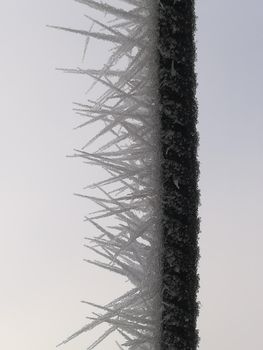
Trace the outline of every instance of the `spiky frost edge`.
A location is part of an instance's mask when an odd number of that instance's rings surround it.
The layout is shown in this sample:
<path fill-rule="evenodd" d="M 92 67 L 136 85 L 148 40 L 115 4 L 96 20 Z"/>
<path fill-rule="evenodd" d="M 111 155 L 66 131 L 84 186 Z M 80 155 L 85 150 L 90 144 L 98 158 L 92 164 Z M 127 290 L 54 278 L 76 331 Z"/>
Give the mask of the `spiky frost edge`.
<path fill-rule="evenodd" d="M 99 255 L 100 260 L 87 262 L 127 277 L 133 286 L 131 290 L 104 306 L 87 303 L 98 308 L 97 317 L 58 345 L 64 344 L 81 334 L 90 330 L 103 323 L 109 325 L 108 330 L 87 349 L 91 350 L 113 332 L 118 331 L 124 338 L 123 344 L 117 344 L 119 349 L 138 350 L 159 350 L 161 306 L 160 288 L 161 282 L 160 247 L 161 243 L 160 196 L 160 152 L 159 137 L 160 129 L 158 97 L 158 58 L 156 50 L 158 34 L 157 23 L 158 1 L 140 0 L 122 0 L 134 6 L 129 12 L 101 2 L 90 0 L 75 0 L 91 7 L 114 16 L 116 20 L 108 25 L 93 19 L 93 23 L 100 26 L 104 31 L 96 32 L 57 27 L 78 34 L 115 43 L 115 49 L 104 67 L 100 70 L 71 69 L 66 71 L 75 73 L 86 74 L 93 78 L 95 82 L 103 85 L 108 89 L 96 101 L 85 104 L 78 104 L 77 112 L 89 119 L 78 127 L 84 127 L 90 124 L 103 121 L 104 126 L 97 135 L 93 138 L 80 150 L 76 151 L 75 157 L 80 157 L 90 164 L 102 166 L 109 174 L 109 178 L 90 186 L 100 191 L 102 196 L 81 195 L 95 202 L 103 209 L 85 218 L 101 232 L 99 236 L 91 238 L 88 247 Z M 86 148 L 93 142 L 109 133 L 113 137 L 96 151 L 91 153 Z M 106 228 L 100 220 L 112 216 L 116 217 L 118 223 L 113 230 Z M 117 63 L 125 57 L 129 60 L 126 69 L 119 71 Z"/>

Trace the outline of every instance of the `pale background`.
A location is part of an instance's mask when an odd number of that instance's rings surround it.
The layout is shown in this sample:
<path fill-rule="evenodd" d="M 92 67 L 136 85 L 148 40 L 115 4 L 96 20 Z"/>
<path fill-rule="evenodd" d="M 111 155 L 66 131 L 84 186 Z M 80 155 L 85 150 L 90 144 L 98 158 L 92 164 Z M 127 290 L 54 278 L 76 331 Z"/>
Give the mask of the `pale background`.
<path fill-rule="evenodd" d="M 0 106 L 1 118 L 0 141 L 1 174 L 0 253 L 0 348 L 7 350 L 53 350 L 56 344 L 83 325 L 89 309 L 78 301 L 82 299 L 105 303 L 123 287 L 120 282 L 82 262 L 88 253 L 83 246 L 88 229 L 82 218 L 90 209 L 89 203 L 73 196 L 73 192 L 79 192 L 97 173 L 91 174 L 80 161 L 64 157 L 93 135 L 96 130 L 73 131 L 77 119 L 72 111 L 72 102 L 83 98 L 89 83 L 78 76 L 68 75 L 55 71 L 55 67 L 73 67 L 80 64 L 84 43 L 83 38 L 45 28 L 46 23 L 86 29 L 89 24 L 83 16 L 87 8 L 70 0 L 25 0 L 0 3 L 0 41 L 1 45 L 0 66 Z M 201 256 L 200 267 L 201 286 L 199 298 L 201 305 L 199 324 L 202 350 L 233 350 L 262 349 L 263 304 L 262 251 L 262 181 L 263 176 L 262 153 L 263 146 L 262 95 L 263 28 L 262 19 L 262 0 L 225 0 L 217 1 L 197 0 L 198 29 L 196 38 L 198 57 L 197 61 L 201 174 L 200 187 L 202 195 L 200 213 L 202 219 L 200 239 Z M 103 44 L 91 44 L 85 64 L 103 62 Z M 88 334 L 64 346 L 66 350 L 86 349 L 97 334 Z M 97 349 L 116 350 L 112 339 Z"/>

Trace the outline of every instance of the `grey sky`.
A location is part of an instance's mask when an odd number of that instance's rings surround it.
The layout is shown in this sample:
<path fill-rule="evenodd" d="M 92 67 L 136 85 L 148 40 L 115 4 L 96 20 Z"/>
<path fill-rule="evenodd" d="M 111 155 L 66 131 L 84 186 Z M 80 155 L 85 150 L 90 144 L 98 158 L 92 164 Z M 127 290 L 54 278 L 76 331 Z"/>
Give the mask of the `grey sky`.
<path fill-rule="evenodd" d="M 198 1 L 197 12 L 199 17 L 197 42 L 198 48 L 199 112 L 201 144 L 200 148 L 202 205 L 201 210 L 202 222 L 201 245 L 201 299 L 203 306 L 201 310 L 200 325 L 202 341 L 201 349 L 235 349 L 262 348 L 263 344 L 260 334 L 263 321 L 261 296 L 263 292 L 262 267 L 263 260 L 261 250 L 263 241 L 262 234 L 262 180 L 263 176 L 262 155 L 263 143 L 262 132 L 263 128 L 262 111 L 262 81 L 263 75 L 262 64 L 263 54 L 262 1 Z"/>
<path fill-rule="evenodd" d="M 45 28 L 46 24 L 66 25 L 85 29 L 89 23 L 83 16 L 85 8 L 71 0 L 43 1 L 26 0 L 0 3 L 1 78 L 0 82 L 1 104 L 0 154 L 1 160 L 0 271 L 1 277 L 0 300 L 0 348 L 7 350 L 44 350 L 53 349 L 58 342 L 84 324 L 88 308 L 78 302 L 82 299 L 103 302 L 114 296 L 114 289 L 121 288 L 119 281 L 112 281 L 109 276 L 91 268 L 81 261 L 88 254 L 83 247 L 83 239 L 88 229 L 81 219 L 89 210 L 88 203 L 72 196 L 98 174 L 89 172 L 79 161 L 64 158 L 91 136 L 86 133 L 71 130 L 77 123 L 72 108 L 72 102 L 83 98 L 89 83 L 78 76 L 66 75 L 55 71 L 56 66 L 74 66 L 80 64 L 84 43 L 83 38 Z M 201 252 L 200 271 L 201 284 L 200 299 L 202 304 L 199 322 L 202 350 L 263 349 L 261 333 L 263 307 L 260 297 L 263 293 L 262 266 L 262 182 L 263 174 L 262 157 L 263 141 L 262 134 L 263 126 L 261 100 L 263 75 L 262 20 L 262 1 L 218 1 L 198 0 L 197 5 L 198 24 L 197 41 L 197 53 L 201 178 L 200 176 L 202 231 L 200 237 Z M 91 65 L 103 60 L 102 48 L 95 48 L 92 42 L 85 63 Z M 65 346 L 66 350 L 85 349 L 95 334 L 81 338 Z M 97 349 L 114 349 L 112 341 Z"/>

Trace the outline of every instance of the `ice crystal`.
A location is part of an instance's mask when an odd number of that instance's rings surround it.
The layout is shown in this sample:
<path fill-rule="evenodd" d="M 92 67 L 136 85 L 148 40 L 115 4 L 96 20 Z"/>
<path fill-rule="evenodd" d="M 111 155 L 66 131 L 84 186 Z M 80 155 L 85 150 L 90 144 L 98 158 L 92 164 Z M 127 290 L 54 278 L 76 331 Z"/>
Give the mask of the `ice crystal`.
<path fill-rule="evenodd" d="M 110 15 L 111 20 L 100 22 L 93 18 L 90 30 L 71 29 L 62 27 L 58 28 L 82 35 L 87 38 L 109 41 L 115 45 L 111 55 L 101 70 L 76 68 L 65 70 L 70 73 L 86 74 L 94 79 L 94 84 L 102 84 L 106 90 L 95 102 L 76 104 L 76 111 L 87 119 L 78 127 L 80 128 L 103 122 L 103 126 L 97 134 L 85 144 L 81 150 L 77 150 L 74 156 L 82 158 L 87 163 L 100 166 L 108 172 L 109 178 L 87 186 L 98 190 L 102 195 L 80 195 L 96 203 L 102 209 L 84 218 L 98 229 L 99 234 L 89 239 L 88 248 L 97 254 L 99 260 L 86 260 L 90 263 L 127 277 L 132 285 L 131 290 L 105 305 L 97 305 L 90 302 L 85 302 L 98 309 L 96 317 L 91 319 L 89 323 L 62 342 L 64 344 L 77 336 L 94 328 L 103 323 L 109 326 L 107 331 L 87 349 L 92 349 L 113 332 L 119 332 L 124 339 L 122 344 L 116 343 L 118 349 L 138 350 L 159 350 L 161 308 L 160 297 L 160 170 L 160 163 L 158 93 L 158 61 L 156 49 L 156 41 L 158 37 L 157 24 L 157 2 L 146 0 L 122 0 L 130 9 L 117 8 L 106 3 L 90 0 L 76 0 L 81 3 Z M 108 228 L 102 221 L 113 216 L 117 222 L 113 229 Z M 94 151 L 89 153 L 88 147 L 99 139 L 106 142 Z M 93 31 L 93 26 L 100 26 L 100 31 Z M 119 64 L 124 58 L 127 62 L 126 66 Z"/>

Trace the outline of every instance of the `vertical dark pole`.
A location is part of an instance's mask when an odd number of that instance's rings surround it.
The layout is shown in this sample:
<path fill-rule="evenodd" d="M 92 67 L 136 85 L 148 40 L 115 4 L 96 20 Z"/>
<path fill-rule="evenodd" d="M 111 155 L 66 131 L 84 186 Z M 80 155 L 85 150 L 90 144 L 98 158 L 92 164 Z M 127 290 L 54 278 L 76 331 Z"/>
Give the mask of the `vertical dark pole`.
<path fill-rule="evenodd" d="M 195 50 L 194 37 L 195 27 L 194 0 L 159 0 L 159 50 L 160 68 L 159 73 L 161 116 L 161 137 L 163 158 L 162 169 L 162 176 L 163 190 L 162 197 L 163 219 L 163 247 L 162 264 L 163 270 L 162 293 L 163 308 L 162 313 L 161 350 L 195 350 L 198 345 L 198 333 L 196 327 L 196 321 L 198 313 L 197 292 L 199 283 L 198 282 L 197 266 L 199 257 L 198 240 L 199 227 L 198 212 L 199 194 L 197 184 L 198 180 L 199 168 L 197 157 L 198 135 L 196 130 L 197 116 L 197 105 L 195 97 L 196 87 L 196 78 L 194 70 L 195 58 Z"/>

